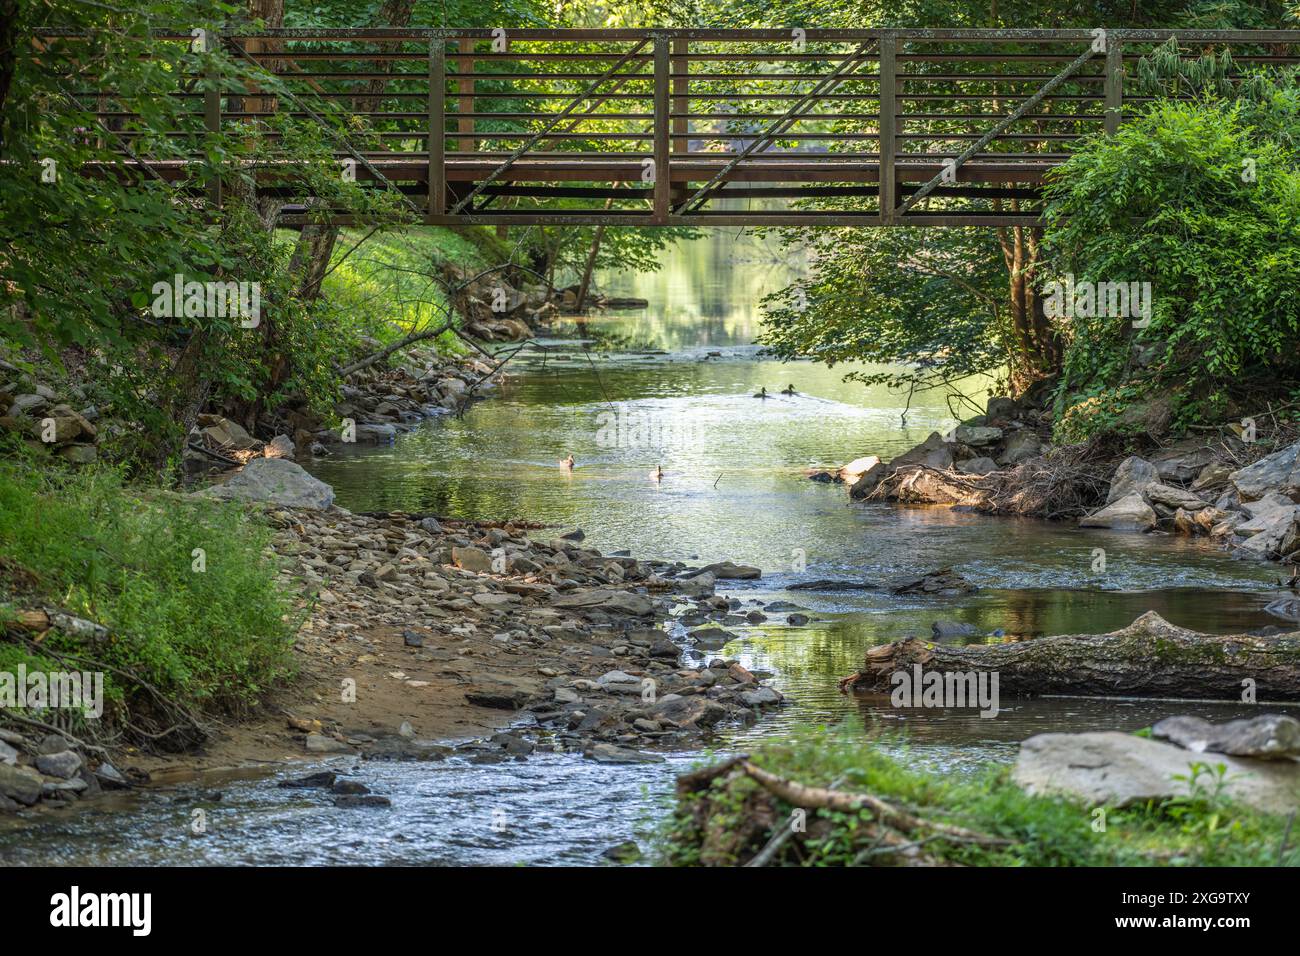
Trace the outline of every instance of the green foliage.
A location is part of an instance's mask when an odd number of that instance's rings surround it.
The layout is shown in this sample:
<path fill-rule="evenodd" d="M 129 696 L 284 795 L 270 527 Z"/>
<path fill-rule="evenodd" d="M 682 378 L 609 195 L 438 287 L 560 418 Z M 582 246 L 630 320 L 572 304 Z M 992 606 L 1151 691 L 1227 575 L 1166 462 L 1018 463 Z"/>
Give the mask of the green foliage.
<path fill-rule="evenodd" d="M 1126 317 L 1078 317 L 1064 324 L 1068 344 L 1059 399 L 1058 438 L 1077 441 L 1106 430 L 1123 430 L 1127 408 L 1156 396 L 1170 403 L 1176 426 L 1221 415 L 1236 394 L 1300 374 L 1295 348 L 1300 325 L 1300 171 L 1293 139 L 1299 117 L 1295 73 L 1270 85 L 1258 99 L 1231 101 L 1208 97 L 1191 102 L 1160 101 L 1114 136 L 1089 140 L 1051 177 L 1047 237 L 1055 275 L 1073 274 L 1075 282 L 1149 281 L 1153 295 L 1150 326 L 1135 329 Z"/>
<path fill-rule="evenodd" d="M 898 364 L 888 370 L 855 370 L 850 376 L 868 383 L 881 382 L 902 385 L 932 385 L 1002 368 L 1009 360 L 1000 304 L 1005 296 L 1006 276 L 995 234 L 987 229 L 870 228 L 825 230 L 784 234 L 786 242 L 811 244 L 814 269 L 806 284 L 788 288 L 766 299 L 765 329 L 760 341 L 786 360 L 804 356 L 832 365 L 854 361 Z"/>
<path fill-rule="evenodd" d="M 950 863 L 975 866 L 1024 866 L 1275 865 L 1287 821 L 1240 807 L 1223 798 L 1223 770 L 1195 764 L 1186 777 L 1188 796 L 1122 809 L 1105 808 L 1104 829 L 1094 828 L 1100 816 L 1091 809 L 1065 800 L 1028 795 L 1011 781 L 1008 768 L 991 768 L 966 776 L 919 771 L 861 738 L 860 729 L 819 728 L 763 744 L 751 759 L 765 770 L 808 786 L 866 792 L 926 819 L 952 824 L 1011 841 L 1007 846 L 984 846 L 939 839 L 927 841 L 923 851 Z M 846 813 L 818 810 L 808 813 L 806 834 L 787 843 L 775 862 L 783 865 L 839 866 L 894 862 L 875 850 L 864 829 L 873 820 L 870 812 Z M 659 837 L 662 861 L 675 865 L 700 864 L 700 836 L 690 819 L 692 803 L 704 797 L 710 801 L 708 825 L 712 832 L 745 833 L 752 829 L 752 798 L 761 792 L 757 783 L 746 779 L 725 786 L 718 780 L 708 792 L 680 803 Z M 771 835 L 760 828 L 751 841 L 736 848 L 741 859 L 757 851 Z M 775 818 L 784 822 L 795 808 L 777 800 Z M 1300 852 L 1292 849 L 1284 862 L 1296 862 Z"/>
<path fill-rule="evenodd" d="M 372 337 L 385 343 L 417 329 L 443 323 L 451 307 L 437 269 L 442 262 L 454 262 L 468 270 L 483 270 L 500 254 L 482 226 L 459 230 L 423 226 L 376 234 L 349 255 L 348 251 L 366 236 L 362 230 L 343 230 L 331 264 L 331 271 L 323 283 L 323 307 L 335 316 L 331 324 L 345 349 L 359 350 L 362 337 Z M 438 343 L 443 351 L 463 348 L 451 332 Z"/>
<path fill-rule="evenodd" d="M 42 644 L 51 654 L 34 652 L 20 644 L 0 642 L 0 670 L 24 661 L 30 666 L 62 670 L 53 654 L 86 655 L 120 670 L 104 677 L 111 698 L 125 708 L 113 716 L 125 717 L 135 705 L 149 706 L 149 696 L 122 673 L 131 672 L 168 696 L 202 712 L 235 713 L 246 710 L 290 673 L 291 602 L 277 582 L 278 565 L 263 553 L 271 541 L 268 528 L 235 505 L 165 493 L 143 492 L 124 484 L 117 472 L 100 467 L 73 472 L 39 470 L 23 460 L 0 461 L 0 614 L 49 605 L 108 627 L 113 635 L 107 643 L 93 645 L 55 631 Z M 204 570 L 195 570 L 195 549 L 202 549 Z"/>

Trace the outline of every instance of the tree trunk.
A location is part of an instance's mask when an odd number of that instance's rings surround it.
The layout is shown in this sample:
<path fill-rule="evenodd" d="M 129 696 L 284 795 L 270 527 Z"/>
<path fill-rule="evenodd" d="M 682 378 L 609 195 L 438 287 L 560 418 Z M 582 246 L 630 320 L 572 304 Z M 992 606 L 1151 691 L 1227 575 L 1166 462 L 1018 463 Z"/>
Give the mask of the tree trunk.
<path fill-rule="evenodd" d="M 998 674 L 999 693 L 1015 696 L 1058 695 L 1143 697 L 1186 699 L 1242 700 L 1244 690 L 1253 687 L 1259 701 L 1300 701 L 1300 633 L 1269 637 L 1207 635 L 1171 625 L 1154 612 L 1147 612 L 1130 626 L 1112 634 L 1054 636 L 996 645 L 946 645 L 911 639 L 872 648 L 867 653 L 863 669 L 840 682 L 842 688 L 888 692 L 893 688 L 890 678 L 895 672 L 913 673 L 913 665 L 921 665 L 924 672 L 989 672 Z"/>
<path fill-rule="evenodd" d="M 18 0 L 0 0 L 0 145 L 6 144 L 6 131 L 4 127 L 4 109 L 16 70 L 17 60 L 16 52 L 18 40 Z"/>
<path fill-rule="evenodd" d="M 588 292 L 596 259 L 598 255 L 605 227 L 602 223 L 596 228 L 586 261 L 577 296 L 575 311 L 582 311 Z"/>

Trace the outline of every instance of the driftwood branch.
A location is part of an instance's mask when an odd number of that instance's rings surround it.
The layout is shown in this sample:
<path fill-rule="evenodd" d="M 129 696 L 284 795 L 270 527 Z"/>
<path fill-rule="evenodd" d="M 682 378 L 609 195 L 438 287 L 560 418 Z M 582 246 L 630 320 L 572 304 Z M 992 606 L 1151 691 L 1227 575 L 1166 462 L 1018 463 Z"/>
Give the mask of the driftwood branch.
<path fill-rule="evenodd" d="M 435 338 L 443 333 L 454 329 L 454 323 L 450 320 L 439 327 L 412 333 L 400 340 L 339 370 L 338 374 L 341 379 L 387 358 L 394 353 L 420 341 Z"/>
<path fill-rule="evenodd" d="M 864 809 L 869 810 L 883 824 L 906 830 L 925 829 L 959 841 L 989 845 L 1007 845 L 1010 841 L 989 836 L 961 827 L 926 819 L 900 809 L 873 795 L 859 792 L 847 792 L 804 785 L 778 776 L 745 761 L 739 765 L 745 774 L 782 800 L 798 807 L 824 809 L 850 813 Z"/>

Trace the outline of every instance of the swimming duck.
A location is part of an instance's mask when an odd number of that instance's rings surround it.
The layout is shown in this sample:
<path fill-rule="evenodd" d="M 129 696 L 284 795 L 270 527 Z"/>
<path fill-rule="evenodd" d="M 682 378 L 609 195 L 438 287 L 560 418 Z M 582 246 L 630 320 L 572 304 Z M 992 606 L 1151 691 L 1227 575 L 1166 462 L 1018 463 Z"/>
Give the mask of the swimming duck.
<path fill-rule="evenodd" d="M 765 399 L 770 397 L 767 393 L 765 386 L 760 388 L 760 392 L 754 394 L 752 397 L 756 398 Z"/>
<path fill-rule="evenodd" d="M 661 481 L 663 477 L 662 466 L 657 464 L 653 470 L 650 473 L 649 477 L 655 481 Z"/>
<path fill-rule="evenodd" d="M 567 470 L 572 471 L 574 467 L 574 459 L 571 452 L 566 459 L 560 461 L 560 466 Z"/>
<path fill-rule="evenodd" d="M 782 395 L 793 396 L 798 394 L 795 389 L 792 382 L 790 383 L 787 388 L 782 390 L 781 393 Z"/>

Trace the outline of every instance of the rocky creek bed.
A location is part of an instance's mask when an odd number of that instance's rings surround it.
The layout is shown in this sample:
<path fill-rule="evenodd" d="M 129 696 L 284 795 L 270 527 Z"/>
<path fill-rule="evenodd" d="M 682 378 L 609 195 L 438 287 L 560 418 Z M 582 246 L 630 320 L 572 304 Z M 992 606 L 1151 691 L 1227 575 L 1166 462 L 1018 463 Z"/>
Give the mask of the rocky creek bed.
<path fill-rule="evenodd" d="M 199 493 L 250 501 L 276 529 L 274 551 L 286 560 L 285 584 L 304 593 L 307 616 L 295 643 L 302 679 L 272 698 L 268 715 L 218 731 L 196 753 L 136 760 L 133 776 L 118 772 L 107 754 L 53 735 L 6 732 L 0 781 L 4 810 L 45 801 L 68 802 L 107 787 L 134 786 L 150 771 L 200 770 L 243 763 L 352 754 L 379 760 L 439 760 L 457 751 L 479 762 L 525 758 L 535 750 L 577 752 L 603 764 L 662 761 L 657 752 L 698 745 L 723 726 L 756 720 L 765 709 L 781 705 L 783 697 L 736 661 L 709 655 L 695 638 L 675 642 L 661 626 L 671 610 L 686 610 L 692 620 L 727 622 L 738 603 L 713 593 L 717 575 L 743 576 L 757 571 L 727 564 L 707 570 L 584 548 L 581 531 L 541 539 L 514 525 L 439 521 L 435 516 L 398 513 L 358 515 L 333 506 L 329 488 L 286 459 L 253 458 L 234 477 Z M 705 652 L 694 665 L 684 662 L 683 650 L 698 647 Z M 343 793 L 344 806 L 363 794 Z"/>

